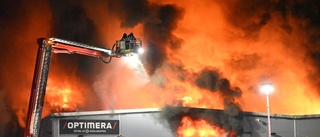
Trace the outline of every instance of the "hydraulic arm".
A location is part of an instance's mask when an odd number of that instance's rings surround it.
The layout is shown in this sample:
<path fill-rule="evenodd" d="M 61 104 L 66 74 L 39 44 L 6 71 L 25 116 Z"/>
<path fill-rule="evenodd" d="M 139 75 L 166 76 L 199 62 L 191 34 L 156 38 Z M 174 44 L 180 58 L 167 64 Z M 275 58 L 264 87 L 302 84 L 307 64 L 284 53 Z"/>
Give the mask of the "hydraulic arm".
<path fill-rule="evenodd" d="M 54 53 L 80 54 L 82 55 L 94 57 L 101 59 L 105 63 L 109 63 L 113 57 L 117 57 L 128 56 L 142 52 L 142 42 L 139 38 L 135 38 L 132 33 L 128 34 L 130 35 L 124 34 L 121 40 L 116 41 L 116 42 L 111 49 L 108 49 L 89 45 L 71 41 L 55 38 L 49 38 L 48 40 L 44 38 L 39 38 L 37 41 L 39 47 L 38 48 L 36 63 L 34 73 L 33 81 L 31 91 L 26 125 L 24 135 L 24 137 L 38 137 L 39 135 L 40 125 L 44 101 L 49 70 L 52 51 Z"/>

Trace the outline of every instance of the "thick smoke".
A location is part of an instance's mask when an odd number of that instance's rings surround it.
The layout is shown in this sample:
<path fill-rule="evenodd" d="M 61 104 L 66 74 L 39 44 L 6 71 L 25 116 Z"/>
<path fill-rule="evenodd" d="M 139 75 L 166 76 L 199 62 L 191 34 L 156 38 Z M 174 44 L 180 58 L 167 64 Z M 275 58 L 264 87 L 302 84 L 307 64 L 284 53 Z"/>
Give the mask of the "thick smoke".
<path fill-rule="evenodd" d="M 206 69 L 202 71 L 201 71 L 197 78 L 196 78 L 195 82 L 198 87 L 209 90 L 213 92 L 220 92 L 223 99 L 224 108 L 227 113 L 231 115 L 238 115 L 239 112 L 242 111 L 239 104 L 234 100 L 238 97 L 240 98 L 242 94 L 242 91 L 237 87 L 231 87 L 230 83 L 228 79 L 222 77 L 217 70 L 211 69 Z"/>
<path fill-rule="evenodd" d="M 144 40 L 143 44 L 147 51 L 143 58 L 145 66 L 151 76 L 165 76 L 161 82 L 161 88 L 174 92 L 165 94 L 173 95 L 178 90 L 183 91 L 190 87 L 195 86 L 192 90 L 207 90 L 213 93 L 218 93 L 222 98 L 225 110 L 216 115 L 229 119 L 235 118 L 237 122 L 241 110 L 260 111 L 265 108 L 259 97 L 257 101 L 257 83 L 273 79 L 279 86 L 271 104 L 275 102 L 278 107 L 274 107 L 274 112 L 305 113 L 313 113 L 317 110 L 305 110 L 318 107 L 318 97 L 313 97 L 313 92 L 320 94 L 320 11 L 320 2 L 311 0 L 235 0 L 227 1 L 223 0 L 185 1 L 166 2 L 160 3 L 141 0 L 75 1 L 41 1 L 1 0 L 0 5 L 0 62 L 0 89 L 1 105 L 0 110 L 4 111 L 0 116 L 5 120 L 0 123 L 1 130 L 0 135 L 7 136 L 21 136 L 21 127 L 16 127 L 18 123 L 23 126 L 27 109 L 36 53 L 36 38 L 41 37 L 48 37 L 52 36 L 99 46 L 116 39 L 106 39 L 101 37 L 103 31 L 108 31 L 110 35 L 118 34 L 117 30 L 129 30 L 139 26 L 139 30 Z M 92 76 L 100 74 L 99 60 L 76 55 L 53 55 L 49 77 L 57 81 L 77 81 L 71 84 L 83 84 L 82 96 L 88 97 L 84 108 L 91 109 L 101 108 L 99 101 L 88 101 L 98 97 L 95 93 L 87 93 L 93 89 L 92 85 L 97 80 Z M 207 118 L 211 119 L 212 123 L 230 129 L 238 130 L 240 126 L 227 120 L 223 121 L 216 121 L 206 112 L 191 109 L 190 111 L 166 107 L 164 111 L 165 118 L 172 120 L 178 120 L 183 115 L 192 115 L 194 119 Z M 114 81 L 110 82 L 106 79 L 113 89 L 122 88 Z M 241 109 L 236 98 L 246 98 Z M 204 116 L 193 116 L 195 112 L 204 114 Z M 173 130 L 177 127 L 178 121 L 174 121 Z M 112 80 L 119 77 L 110 73 Z M 175 73 L 179 73 L 177 77 L 169 77 Z M 197 77 L 190 82 L 188 78 Z M 264 107 L 259 108 L 257 104 L 262 104 Z M 129 103 L 135 100 L 126 99 Z M 148 104 L 150 99 L 142 103 Z M 237 84 L 240 88 L 232 87 Z M 179 81 L 178 86 L 174 82 Z M 14 130 L 6 130 L 10 127 Z M 219 69 L 210 69 L 214 67 Z M 145 97 L 141 96 L 141 100 Z"/>
<path fill-rule="evenodd" d="M 217 126 L 223 129 L 227 132 L 233 132 L 240 133 L 242 126 L 242 119 L 241 114 L 242 110 L 240 106 L 236 101 L 237 98 L 241 98 L 242 91 L 237 87 L 232 87 L 228 79 L 222 77 L 222 74 L 218 70 L 211 68 L 207 68 L 198 73 L 192 74 L 195 78 L 194 83 L 197 86 L 202 89 L 208 90 L 212 92 L 218 92 L 221 97 L 222 102 L 224 109 L 219 111 L 215 110 L 197 108 L 175 107 L 168 106 L 168 105 L 164 107 L 161 113 L 161 117 L 165 119 L 169 124 L 173 132 L 176 132 L 179 126 L 182 126 L 181 121 L 184 116 L 187 116 L 194 120 L 204 119 L 212 125 Z M 219 103 L 218 100 L 214 102 Z"/>
<path fill-rule="evenodd" d="M 0 53 L 2 65 L 0 69 L 0 76 L 1 105 L 0 109 L 4 111 L 0 116 L 5 119 L 0 124 L 1 131 L 0 136 L 6 136 L 11 137 L 18 136 L 22 136 L 24 123 L 26 118 L 32 78 L 37 48 L 36 39 L 40 37 L 56 37 L 95 45 L 99 45 L 97 32 L 92 22 L 86 15 L 83 8 L 78 1 L 50 1 L 34 2 L 14 0 L 15 1 L 5 0 L 0 2 L 0 26 L 2 26 L 0 33 L 0 44 L 1 48 Z M 85 99 L 92 100 L 96 94 L 85 92 L 90 90 L 90 86 L 83 86 L 84 85 L 90 85 L 92 81 L 89 75 L 96 71 L 92 65 L 92 60 L 81 56 L 60 55 L 58 56 L 53 55 L 49 77 L 49 85 L 51 78 L 55 78 L 55 80 L 63 82 L 70 81 L 77 81 L 84 87 L 82 95 L 89 97 Z M 86 101 L 87 109 L 90 110 L 99 108 L 99 103 L 90 101 Z M 53 102 L 46 102 L 44 112 L 53 109 L 47 104 Z M 59 85 L 65 86 L 63 83 Z"/>
<path fill-rule="evenodd" d="M 319 95 L 320 93 L 320 61 L 320 31 L 319 33 L 320 27 L 320 12 L 319 14 L 320 2 L 318 1 L 288 1 L 282 0 L 287 9 L 282 11 L 282 12 L 291 14 L 295 17 L 304 20 L 299 25 L 305 29 L 304 33 L 307 37 L 307 41 L 302 45 L 307 49 L 306 58 L 307 61 L 311 61 L 315 69 L 313 70 L 309 70 L 311 71 L 309 75 L 310 80 L 315 86 L 318 92 Z"/>
<path fill-rule="evenodd" d="M 99 37 L 96 26 L 94 26 L 93 22 L 86 14 L 83 5 L 80 4 L 82 2 L 74 1 L 53 0 L 49 2 L 52 13 L 52 36 L 59 38 L 88 44 L 93 45 L 101 45 L 101 40 L 99 44 Z M 66 57 L 70 55 L 60 55 L 62 56 L 57 56 L 59 64 L 62 66 L 69 66 L 64 68 L 67 73 L 71 73 L 71 71 L 75 69 L 77 71 L 77 75 L 81 77 L 84 80 L 89 80 L 93 78 L 90 74 L 94 73 L 94 67 L 91 67 L 94 59 L 83 56 L 74 56 Z M 90 81 L 85 81 L 88 82 Z"/>
<path fill-rule="evenodd" d="M 254 38 L 258 37 L 259 32 L 263 26 L 264 27 L 267 24 L 271 17 L 270 9 L 272 8 L 272 2 L 268 1 L 254 0 L 255 1 L 241 0 L 239 1 L 235 1 L 229 2 L 221 1 L 217 2 L 222 5 L 221 6 L 225 13 L 225 14 L 229 24 L 230 23 L 240 29 L 244 31 L 244 35 L 240 36 L 243 37 L 250 38 Z"/>
<path fill-rule="evenodd" d="M 145 39 L 144 44 L 149 45 L 146 50 L 148 51 L 145 56 L 145 60 L 146 68 L 149 74 L 153 74 L 156 69 L 167 59 L 168 54 L 168 50 L 177 50 L 181 45 L 183 40 L 172 33 L 177 28 L 178 22 L 183 16 L 183 9 L 175 4 L 166 4 L 162 5 L 155 3 L 150 2 L 146 0 L 139 0 L 133 2 L 129 0 L 122 0 L 118 1 L 108 1 L 108 9 L 112 12 L 114 12 L 119 15 L 119 17 L 121 20 L 121 27 L 132 27 L 138 24 L 143 24 L 143 34 Z"/>
<path fill-rule="evenodd" d="M 50 0 L 49 4 L 52 14 L 52 25 L 51 29 L 52 37 L 83 43 L 95 46 L 100 46 L 102 42 L 100 38 L 96 27 L 93 22 L 88 16 L 85 11 L 85 7 L 81 1 L 72 1 L 54 0 Z M 93 90 L 91 85 L 92 85 L 94 81 L 94 77 L 99 71 L 98 67 L 95 67 L 95 64 L 101 63 L 98 59 L 80 55 L 72 55 L 61 54 L 57 55 L 53 55 L 53 61 L 51 65 L 50 76 L 55 76 L 55 79 L 68 79 L 68 80 L 80 82 L 85 89 L 78 89 L 77 94 L 88 97 L 84 100 L 92 100 L 97 98 L 95 93 L 90 91 Z M 79 106 L 81 111 L 86 109 L 93 110 L 98 109 L 101 107 L 99 102 L 85 101 L 86 103 Z M 66 85 L 53 85 L 62 87 Z M 110 48 L 109 46 L 104 48 Z"/>
<path fill-rule="evenodd" d="M 6 126 L 1 129 L 2 130 L 3 130 L 0 134 L 1 136 L 6 137 L 19 137 L 23 136 L 24 128 L 23 128 L 19 125 L 17 116 L 15 114 L 11 114 L 11 118 L 7 120 L 11 121 L 5 125 Z"/>
<path fill-rule="evenodd" d="M 23 130 L 21 127 L 25 121 L 24 117 L 27 110 L 26 108 L 28 103 L 29 93 L 31 86 L 32 74 L 26 71 L 32 71 L 32 65 L 30 66 L 29 62 L 34 62 L 33 59 L 35 56 L 36 50 L 32 51 L 29 48 L 37 41 L 30 36 L 30 35 L 46 33 L 46 28 L 42 28 L 43 32 L 34 32 L 30 27 L 34 27 L 34 25 L 39 25 L 32 29 L 40 29 L 41 23 L 45 23 L 47 22 L 42 20 L 37 23 L 32 24 L 31 21 L 37 14 L 34 9 L 29 10 L 32 4 L 28 2 L 16 0 L 15 1 L 5 0 L 0 2 L 0 27 L 1 25 L 0 34 L 0 60 L 1 64 L 0 71 L 0 100 L 1 108 L 0 136 L 11 137 L 19 137 L 23 135 Z M 44 9 L 43 14 L 47 13 Z M 40 15 L 39 17 L 44 17 Z"/>
<path fill-rule="evenodd" d="M 320 3 L 319 1 L 305 0 L 274 0 L 266 1 L 256 0 L 252 1 L 244 0 L 239 1 L 217 1 L 223 8 L 222 8 L 225 13 L 228 23 L 245 33 L 242 35 L 234 35 L 233 39 L 242 38 L 258 38 L 262 28 L 268 24 L 272 24 L 271 19 L 277 19 L 276 26 L 282 29 L 285 33 L 285 35 L 294 37 L 295 33 L 299 33 L 299 37 L 295 39 L 297 43 L 289 44 L 291 42 L 285 40 L 290 40 L 290 38 L 284 38 L 282 42 L 283 42 L 286 47 L 294 52 L 299 53 L 303 53 L 304 59 L 305 62 L 313 65 L 307 68 L 309 72 L 308 77 L 309 82 L 311 82 L 318 92 L 320 88 L 320 82 L 319 77 L 320 67 L 319 63 L 320 57 L 320 50 L 319 46 L 320 40 L 320 34 L 318 30 L 320 29 L 320 12 L 319 14 Z"/>
<path fill-rule="evenodd" d="M 170 128 L 174 134 L 176 132 L 179 126 L 182 126 L 181 123 L 183 117 L 187 116 L 196 121 L 202 119 L 209 123 L 213 126 L 217 126 L 223 129 L 228 133 L 237 132 L 235 133 L 240 133 L 242 129 L 242 117 L 241 113 L 239 113 L 235 115 L 231 115 L 222 110 L 213 110 L 197 108 L 176 107 L 168 106 L 166 106 L 162 109 L 161 114 L 161 118 L 164 118 L 169 124 Z"/>

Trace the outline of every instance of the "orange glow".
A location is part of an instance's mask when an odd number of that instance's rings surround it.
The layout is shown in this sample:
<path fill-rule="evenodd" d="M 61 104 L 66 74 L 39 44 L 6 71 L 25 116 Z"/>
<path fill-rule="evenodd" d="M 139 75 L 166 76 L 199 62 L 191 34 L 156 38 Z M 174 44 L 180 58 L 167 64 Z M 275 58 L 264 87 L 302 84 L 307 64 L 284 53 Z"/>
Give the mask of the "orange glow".
<path fill-rule="evenodd" d="M 52 107 L 54 112 L 76 111 L 77 104 L 75 103 L 78 102 L 79 102 L 79 98 L 76 97 L 70 88 L 71 87 L 54 87 L 50 89 L 48 89 L 49 93 L 47 94 L 47 98 L 48 104 Z M 72 100 L 72 98 L 77 98 L 76 100 Z"/>
<path fill-rule="evenodd" d="M 49 77 L 47 87 L 47 91 L 46 91 L 44 108 L 43 117 L 47 116 L 49 114 L 55 112 L 68 112 L 79 111 L 79 108 L 84 106 L 85 99 L 87 88 L 85 84 L 78 85 L 79 81 L 74 75 L 73 73 L 67 74 L 64 73 L 66 72 L 57 72 L 65 75 L 56 75 Z M 55 71 L 60 71 L 57 67 L 53 67 L 53 73 L 58 73 Z M 87 99 L 92 99 L 89 97 L 87 97 Z M 69 80 L 64 80 L 67 78 Z"/>
<path fill-rule="evenodd" d="M 230 81 L 231 86 L 239 87 L 242 92 L 241 97 L 232 98 L 234 102 L 239 104 L 243 111 L 266 112 L 265 95 L 259 92 L 260 83 L 267 82 L 274 82 L 275 90 L 270 96 L 270 113 L 301 114 L 320 114 L 319 86 L 313 83 L 320 80 L 318 76 L 319 70 L 308 58 L 309 50 L 307 45 L 312 44 L 307 34 L 311 33 L 305 25 L 310 22 L 306 19 L 301 19 L 291 14 L 284 16 L 278 11 L 265 11 L 270 15 L 270 19 L 260 28 L 251 35 L 246 34 L 251 31 L 250 24 L 257 24 L 260 20 L 260 11 L 251 10 L 250 15 L 242 14 L 241 5 L 235 1 L 222 1 L 202 0 L 196 2 L 192 0 L 149 0 L 158 4 L 173 4 L 183 9 L 183 16 L 176 24 L 172 25 L 173 29 L 171 33 L 183 41 L 179 48 L 173 49 L 169 42 L 162 45 L 166 58 L 157 68 L 154 74 L 150 76 L 142 76 L 137 73 L 137 67 L 132 68 L 121 59 L 113 59 L 111 63 L 106 65 L 98 61 L 94 66 L 85 66 L 95 71 L 95 74 L 86 74 L 85 78 L 92 76 L 88 83 L 83 83 L 76 72 L 78 62 L 69 62 L 62 59 L 58 60 L 54 54 L 52 59 L 45 101 L 43 117 L 53 112 L 68 111 L 73 111 L 80 107 L 85 111 L 92 110 L 133 108 L 162 107 L 167 104 L 172 105 L 180 105 L 188 107 L 223 109 L 223 95 L 218 91 L 211 91 L 199 88 L 195 83 L 196 75 L 204 69 L 214 68 L 220 71 L 222 76 Z M 47 1 L 39 2 L 25 2 L 19 5 L 24 5 L 20 16 L 11 18 L 12 22 L 3 23 L 9 26 L 3 28 L 3 47 L 10 47 L 3 50 L 7 55 L 1 56 L 2 67 L 1 74 L 4 83 L 2 88 L 4 101 L 2 103 L 17 115 L 19 124 L 24 127 L 26 116 L 37 48 L 36 39 L 40 37 L 51 37 L 54 23 L 50 9 L 53 9 Z M 84 28 L 92 23 L 96 32 L 93 36 L 100 40 L 103 46 L 110 48 L 124 33 L 134 32 L 135 36 L 141 38 L 147 50 L 151 41 L 143 37 L 149 34 L 143 30 L 147 22 L 156 22 L 162 24 L 160 19 L 152 17 L 144 18 L 133 28 L 120 26 L 123 19 L 114 11 L 108 11 L 108 4 L 100 1 L 82 1 L 76 3 L 83 7 L 87 17 L 83 17 Z M 69 30 L 74 37 L 78 37 L 78 33 L 83 33 L 81 28 L 74 30 Z M 193 128 L 184 132 L 192 134 L 200 133 L 200 129 Z M 239 24 L 244 26 L 238 26 L 230 22 L 242 18 Z M 238 9 L 239 13 L 233 14 L 232 9 Z M 290 28 L 290 32 L 285 31 L 286 26 Z M 73 66 L 65 66 L 60 64 L 73 64 Z M 76 60 L 75 55 L 67 55 Z M 191 121 L 191 126 L 198 123 Z M 136 19 L 134 15 L 128 19 Z M 167 29 L 159 26 L 160 30 Z M 158 5 L 150 8 L 159 8 Z M 163 40 L 152 40 L 156 42 Z"/>
<path fill-rule="evenodd" d="M 187 104 L 189 104 L 192 100 L 193 99 L 189 96 L 185 96 L 181 98 L 178 100 L 182 100 L 183 104 L 183 106 L 187 106 Z"/>
<path fill-rule="evenodd" d="M 229 80 L 232 86 L 236 86 L 241 89 L 243 94 L 240 98 L 236 98 L 235 102 L 239 103 L 243 111 L 266 112 L 266 102 L 265 95 L 259 91 L 260 84 L 264 82 L 273 82 L 275 86 L 275 91 L 270 96 L 270 105 L 271 113 L 298 114 L 316 114 L 320 113 L 320 109 L 319 95 L 317 86 L 310 83 L 319 79 L 310 79 L 311 72 L 316 72 L 315 68 L 306 58 L 307 51 L 303 47 L 308 38 L 304 35 L 306 31 L 298 25 L 302 22 L 298 19 L 288 15 L 288 22 L 293 31 L 289 34 L 281 27 L 283 20 L 278 12 L 270 12 L 272 18 L 257 32 L 257 37 L 246 36 L 246 30 L 233 25 L 226 16 L 231 11 L 225 7 L 234 5 L 236 7 L 236 1 L 232 1 L 221 4 L 222 3 L 206 0 L 195 3 L 192 1 L 178 1 L 173 2 L 184 8 L 185 14 L 174 33 L 175 35 L 184 40 L 184 42 L 179 50 L 166 49 L 169 51 L 167 64 L 176 65 L 183 64 L 183 69 L 189 72 L 199 72 L 204 69 L 210 67 L 216 68 L 222 72 L 223 76 Z M 178 95 L 177 99 L 185 96 L 189 96 L 193 99 L 188 101 L 187 106 L 214 108 L 222 108 L 219 95 L 196 87 L 189 83 L 194 83 L 192 76 L 187 73 L 182 75 L 186 80 L 182 82 L 178 80 L 177 71 L 173 71 L 164 63 L 161 68 L 162 72 L 170 80 L 169 92 L 171 87 L 183 87 L 183 90 L 176 91 L 172 92 Z M 260 17 L 251 17 L 253 18 L 243 19 L 243 23 L 252 23 Z M 174 3 L 168 0 L 160 3 Z M 237 19 L 237 15 L 232 16 Z"/>
<path fill-rule="evenodd" d="M 201 120 L 192 120 L 190 117 L 186 116 L 182 118 L 180 125 L 177 130 L 177 135 L 178 133 L 179 137 L 223 137 L 221 136 L 225 135 L 225 131 L 222 129 L 216 126 L 213 126 L 209 124 L 204 120 L 200 119 Z"/>
<path fill-rule="evenodd" d="M 191 89 L 181 93 L 181 95 L 179 94 L 176 95 L 181 96 L 183 97 L 178 97 L 177 100 L 179 100 L 182 106 L 186 107 L 205 108 L 223 109 L 223 106 L 221 102 L 222 100 L 219 93 L 211 93 L 210 91 L 202 90 L 196 89 L 198 90 L 193 89 L 193 90 Z"/>
<path fill-rule="evenodd" d="M 51 14 L 47 1 L 31 1 L 20 4 L 19 8 L 15 8 L 17 12 L 14 14 L 8 14 L 8 18 L 2 18 L 1 21 L 2 26 L 6 26 L 1 28 L 1 49 L 2 53 L 0 61 L 2 62 L 0 72 L 1 78 L 3 79 L 0 92 L 2 98 L 0 102 L 5 107 L 2 112 L 1 118 L 7 118 L 8 123 L 14 124 L 17 122 L 12 120 L 13 118 L 17 118 L 17 121 L 21 127 L 25 127 L 25 124 L 30 96 L 30 92 L 33 75 L 34 66 L 37 49 L 36 39 L 39 37 L 47 37 L 50 32 L 50 22 Z M 14 17 L 11 15 L 19 15 L 19 17 Z M 1 7 L 6 6 L 4 3 Z M 5 124 L 0 126 L 5 127 Z M 10 116 L 13 114 L 17 116 Z M 1 131 L 5 132 L 6 129 Z"/>

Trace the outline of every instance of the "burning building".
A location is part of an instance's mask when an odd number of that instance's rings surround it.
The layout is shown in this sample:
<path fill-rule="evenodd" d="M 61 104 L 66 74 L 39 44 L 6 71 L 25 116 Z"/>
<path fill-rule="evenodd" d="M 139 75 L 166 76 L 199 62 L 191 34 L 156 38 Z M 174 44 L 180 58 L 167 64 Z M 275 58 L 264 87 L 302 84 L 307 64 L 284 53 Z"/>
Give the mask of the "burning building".
<path fill-rule="evenodd" d="M 131 109 L 108 111 L 73 112 L 65 113 L 54 113 L 42 120 L 41 137 L 80 137 L 84 136 L 89 137 L 115 137 L 122 134 L 125 137 L 139 137 L 143 136 L 162 137 L 244 137 L 264 137 L 268 135 L 267 120 L 267 115 L 263 113 L 251 112 L 241 112 L 237 115 L 233 116 L 228 115 L 224 110 L 177 107 L 168 106 L 162 109 L 153 108 L 135 109 Z M 272 137 L 318 136 L 320 132 L 318 128 L 320 125 L 320 115 L 291 115 L 271 114 L 272 127 Z"/>
<path fill-rule="evenodd" d="M 1 117 L 5 118 L 0 123 L 0 136 L 21 136 L 25 123 L 36 52 L 36 39 L 40 37 L 53 37 L 95 45 L 111 46 L 124 32 L 134 32 L 137 36 L 142 38 L 146 51 L 138 64 L 130 64 L 125 58 L 106 65 L 94 59 L 75 55 L 53 55 L 49 76 L 43 116 L 62 111 L 83 111 L 112 110 L 142 108 L 162 108 L 167 105 L 175 107 L 200 108 L 193 111 L 180 113 L 172 110 L 177 116 L 168 115 L 162 115 L 167 109 L 157 112 L 163 119 L 178 120 L 174 123 L 168 123 L 169 129 L 174 129 L 177 134 L 181 134 L 185 127 L 176 125 L 180 121 L 186 125 L 202 123 L 209 124 L 214 123 L 216 127 L 208 126 L 209 129 L 223 128 L 216 131 L 232 135 L 237 131 L 248 132 L 242 129 L 246 116 L 240 114 L 247 112 L 265 112 L 264 96 L 257 90 L 260 83 L 273 81 L 276 90 L 270 97 L 271 113 L 276 114 L 308 115 L 320 113 L 319 90 L 320 81 L 319 16 L 320 2 L 309 0 L 205 0 L 197 2 L 189 0 L 164 0 L 160 1 L 152 0 L 112 0 L 70 1 L 56 0 L 40 1 L 2 0 L 0 4 L 0 26 L 4 26 L 0 32 L 0 61 L 3 65 L 0 69 L 0 77 Z M 220 110 L 211 112 L 228 120 L 219 121 L 200 112 L 207 110 Z M 291 118 L 284 115 L 289 120 L 305 120 L 305 117 Z M 297 127 L 304 127 L 297 121 Z M 196 112 L 203 115 L 192 114 Z"/>

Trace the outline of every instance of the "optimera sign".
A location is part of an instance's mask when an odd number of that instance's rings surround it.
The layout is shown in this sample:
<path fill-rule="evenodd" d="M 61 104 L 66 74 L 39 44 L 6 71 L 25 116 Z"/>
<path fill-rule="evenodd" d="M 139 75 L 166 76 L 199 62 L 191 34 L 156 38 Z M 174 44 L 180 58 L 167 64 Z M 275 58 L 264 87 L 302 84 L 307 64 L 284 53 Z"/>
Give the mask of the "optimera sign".
<path fill-rule="evenodd" d="M 59 125 L 60 130 L 60 134 L 119 134 L 119 120 L 60 120 Z"/>

